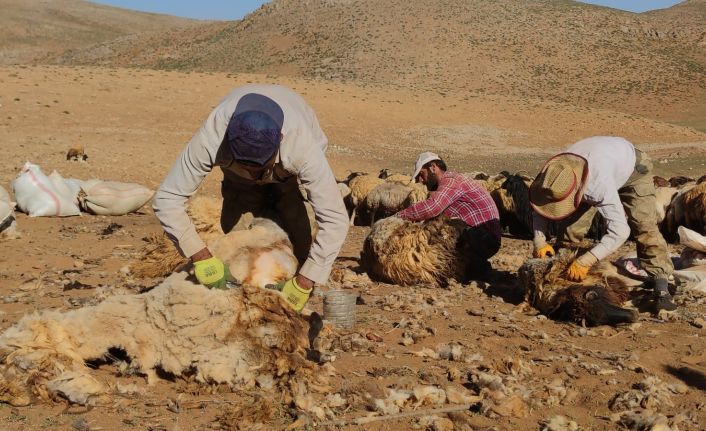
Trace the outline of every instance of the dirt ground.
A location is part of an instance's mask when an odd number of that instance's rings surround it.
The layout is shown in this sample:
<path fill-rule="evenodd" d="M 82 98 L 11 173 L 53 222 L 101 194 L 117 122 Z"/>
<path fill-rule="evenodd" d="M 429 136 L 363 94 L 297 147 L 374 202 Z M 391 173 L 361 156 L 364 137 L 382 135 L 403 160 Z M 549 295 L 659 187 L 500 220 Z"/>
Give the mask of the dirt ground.
<path fill-rule="evenodd" d="M 7 189 L 26 160 L 40 165 L 46 174 L 55 169 L 65 177 L 136 182 L 156 189 L 185 143 L 228 89 L 247 82 L 277 82 L 298 90 L 314 107 L 330 142 L 328 157 L 338 178 L 352 171 L 376 172 L 383 167 L 410 174 L 417 153 L 428 149 L 442 154 L 452 170 L 497 172 L 501 170 L 536 172 L 544 158 L 578 138 L 600 134 L 625 136 L 654 156 L 657 175 L 706 175 L 706 135 L 692 129 L 615 112 L 493 96 L 456 101 L 453 95 L 251 75 L 191 74 L 111 69 L 42 67 L 0 67 L 0 184 Z M 515 272 L 531 252 L 531 241 L 506 236 L 494 262 L 495 272 L 491 281 L 438 289 L 422 286 L 407 288 L 372 282 L 358 272 L 361 246 L 369 228 L 353 227 L 335 266 L 339 286 L 360 294 L 355 332 L 381 340 L 335 353 L 335 385 L 339 392 L 381 391 L 384 387 L 412 388 L 418 385 L 474 385 L 464 377 L 480 370 L 499 374 L 516 391 L 532 392 L 530 408 L 522 412 L 469 411 L 453 417 L 457 429 L 530 429 L 556 415 L 564 415 L 586 430 L 625 429 L 611 419 L 610 401 L 652 375 L 673 386 L 670 393 L 645 403 L 654 411 L 665 415 L 682 430 L 706 430 L 706 340 L 706 297 L 681 291 L 676 297 L 682 309 L 668 318 L 657 318 L 643 311 L 636 325 L 590 328 L 548 320 L 520 303 Z M 0 329 L 5 329 L 35 310 L 67 310 L 94 303 L 112 289 L 140 292 L 159 280 L 136 280 L 121 270 L 136 259 L 147 235 L 161 230 L 149 206 L 134 214 L 118 217 L 84 215 L 67 218 L 32 218 L 17 214 L 21 239 L 0 242 Z M 162 380 L 150 388 L 141 377 L 117 377 L 115 367 L 106 364 L 96 371 L 99 376 L 144 387 L 146 395 L 116 399 L 114 405 L 90 408 L 60 405 L 37 405 L 18 409 L 0 403 L 0 429 L 25 430 L 48 429 L 137 429 L 161 430 L 220 429 L 223 410 L 247 399 L 252 394 L 194 390 L 181 381 Z M 426 429 L 418 417 L 339 427 L 345 429 Z M 414 353 L 453 342 L 462 345 L 465 361 L 434 359 Z M 65 161 L 66 150 L 83 144 L 89 157 L 85 163 Z M 216 196 L 221 175 L 215 172 L 207 178 L 200 193 Z M 366 407 L 358 402 L 339 414 L 342 419 L 367 415 Z M 425 330 L 410 344 L 402 341 L 411 321 Z M 178 400 L 195 408 L 169 409 L 169 400 Z M 321 299 L 315 296 L 309 306 L 321 312 Z M 271 427 L 286 426 L 286 417 Z M 635 246 L 627 243 L 621 253 Z"/>

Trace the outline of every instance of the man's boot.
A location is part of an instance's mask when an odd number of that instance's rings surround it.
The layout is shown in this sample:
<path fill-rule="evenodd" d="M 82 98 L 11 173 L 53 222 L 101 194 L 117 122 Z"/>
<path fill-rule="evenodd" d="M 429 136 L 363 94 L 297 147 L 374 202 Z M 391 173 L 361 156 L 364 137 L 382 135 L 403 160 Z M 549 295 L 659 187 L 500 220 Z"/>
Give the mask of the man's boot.
<path fill-rule="evenodd" d="M 659 278 L 654 280 L 654 287 L 653 298 L 654 302 L 655 312 L 659 312 L 660 310 L 673 311 L 677 309 L 677 305 L 673 302 L 672 297 L 668 289 L 668 280 L 665 278 Z"/>

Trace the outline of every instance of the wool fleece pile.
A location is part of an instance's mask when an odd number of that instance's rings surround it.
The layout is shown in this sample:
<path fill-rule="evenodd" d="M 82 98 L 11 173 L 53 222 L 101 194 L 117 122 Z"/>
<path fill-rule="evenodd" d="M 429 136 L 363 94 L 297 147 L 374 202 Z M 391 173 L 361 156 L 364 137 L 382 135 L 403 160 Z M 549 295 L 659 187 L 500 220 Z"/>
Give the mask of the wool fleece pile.
<path fill-rule="evenodd" d="M 104 358 L 110 348 L 123 349 L 137 372 L 146 376 L 149 383 L 156 381 L 158 369 L 178 376 L 187 375 L 203 384 L 228 384 L 234 389 L 259 388 L 279 391 L 294 397 L 326 389 L 327 373 L 318 370 L 319 366 L 305 359 L 309 326 L 306 318 L 292 311 L 277 292 L 257 287 L 246 286 L 230 290 L 210 290 L 195 282 L 184 272 L 174 273 L 153 289 L 143 294 L 113 296 L 97 305 L 63 313 L 48 311 L 26 316 L 0 336 L 0 401 L 19 406 L 60 398 L 79 404 L 94 405 L 107 401 L 114 384 L 98 380 L 86 365 L 86 361 Z"/>

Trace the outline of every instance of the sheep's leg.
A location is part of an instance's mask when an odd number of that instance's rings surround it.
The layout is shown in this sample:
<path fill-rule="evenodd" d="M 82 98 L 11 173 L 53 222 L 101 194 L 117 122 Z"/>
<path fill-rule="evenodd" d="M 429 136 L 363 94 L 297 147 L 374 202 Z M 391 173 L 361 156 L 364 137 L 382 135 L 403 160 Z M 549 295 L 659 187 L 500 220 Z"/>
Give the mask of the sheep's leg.
<path fill-rule="evenodd" d="M 356 204 L 355 206 L 353 206 L 351 213 L 350 222 L 350 226 L 354 226 L 354 221 L 355 217 L 358 207 Z"/>

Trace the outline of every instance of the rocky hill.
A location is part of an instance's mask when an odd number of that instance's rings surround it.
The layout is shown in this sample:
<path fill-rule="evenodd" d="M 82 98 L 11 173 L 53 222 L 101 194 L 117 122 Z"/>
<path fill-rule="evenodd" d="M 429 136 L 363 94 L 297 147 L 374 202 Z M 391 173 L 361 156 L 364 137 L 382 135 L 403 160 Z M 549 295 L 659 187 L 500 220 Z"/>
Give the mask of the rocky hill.
<path fill-rule="evenodd" d="M 425 89 L 469 98 L 487 93 L 612 109 L 687 123 L 706 111 L 706 0 L 691 0 L 666 10 L 637 14 L 565 0 L 539 0 L 530 2 L 515 0 L 273 0 L 239 22 L 215 23 L 165 33 L 130 37 L 68 52 L 59 61 L 65 64 L 98 64 L 186 70 L 209 70 L 296 75 Z"/>
<path fill-rule="evenodd" d="M 197 21 L 162 15 L 145 13 L 105 6 L 79 0 L 0 0 L 0 58 L 0 65 L 27 63 L 50 56 L 55 56 L 68 49 L 89 46 L 105 41 L 112 40 L 126 35 L 147 32 L 163 32 L 169 29 L 190 27 L 199 23 Z"/>

